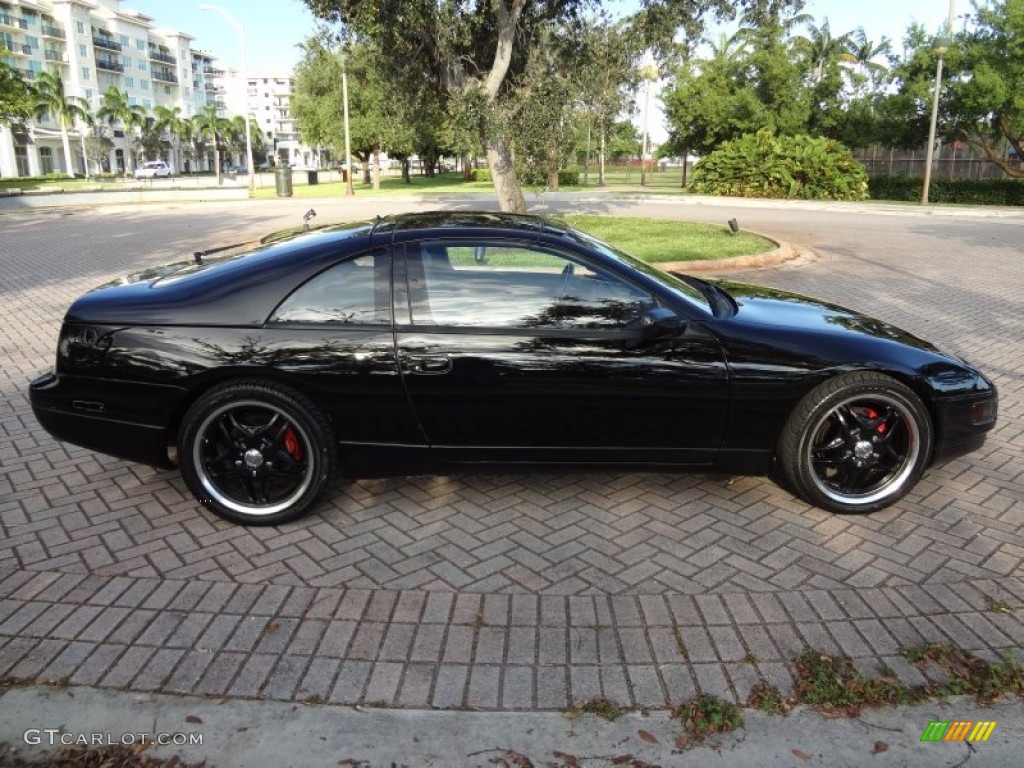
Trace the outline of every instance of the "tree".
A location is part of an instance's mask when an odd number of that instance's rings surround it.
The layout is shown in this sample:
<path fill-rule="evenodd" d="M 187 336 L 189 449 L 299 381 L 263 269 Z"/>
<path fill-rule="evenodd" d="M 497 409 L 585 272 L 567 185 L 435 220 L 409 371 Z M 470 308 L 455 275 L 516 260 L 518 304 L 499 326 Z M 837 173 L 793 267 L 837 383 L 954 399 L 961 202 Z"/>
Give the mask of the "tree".
<path fill-rule="evenodd" d="M 957 44 L 947 59 L 951 66 L 947 89 L 949 95 L 947 133 L 966 140 L 981 151 L 985 157 L 1012 178 L 1024 178 L 1024 169 L 1021 165 L 1024 151 L 1024 0 L 1007 0 L 978 7 L 974 31 L 958 34 Z M 1012 162 L 1004 148 L 1009 145 L 1017 158 Z"/>
<path fill-rule="evenodd" d="M 0 45 L 0 126 L 5 125 L 20 128 L 32 117 L 34 110 L 34 103 L 33 90 L 29 84 L 16 69 L 4 62 L 2 58 L 10 53 Z"/>
<path fill-rule="evenodd" d="M 142 161 L 159 159 L 165 152 L 169 144 L 164 138 L 164 129 L 158 125 L 156 119 L 152 117 L 146 117 L 140 127 L 138 141 L 134 146 L 137 153 Z"/>
<path fill-rule="evenodd" d="M 73 179 L 74 171 L 68 129 L 77 120 L 89 122 L 87 101 L 81 97 L 69 96 L 65 93 L 65 85 L 58 70 L 39 72 L 33 89 L 35 97 L 34 114 L 40 119 L 47 115 L 54 117 L 60 126 L 67 175 Z"/>
<path fill-rule="evenodd" d="M 107 124 L 98 120 L 92 120 L 88 127 L 85 140 L 85 150 L 87 162 L 91 163 L 98 174 L 109 168 L 110 153 L 113 149 L 114 144 L 109 135 L 109 128 Z"/>
<path fill-rule="evenodd" d="M 440 110 L 447 113 L 452 100 L 463 113 L 473 115 L 502 210 L 524 212 L 526 207 L 515 169 L 514 146 L 507 129 L 512 123 L 506 110 L 515 108 L 514 97 L 525 81 L 521 78 L 541 42 L 541 29 L 556 23 L 573 36 L 581 27 L 582 11 L 591 3 L 586 0 L 491 0 L 487 2 L 437 2 L 433 0 L 303 0 L 318 18 L 340 25 L 347 38 L 366 40 L 382 53 L 383 77 L 411 95 L 427 94 L 440 102 Z M 705 14 L 731 15 L 737 4 L 747 8 L 778 4 L 787 5 L 795 0 L 705 0 L 647 0 L 635 26 L 640 35 L 657 34 L 660 40 L 670 40 L 680 26 L 691 34 L 702 27 Z"/>
<path fill-rule="evenodd" d="M 126 147 L 126 173 L 130 174 L 134 169 L 134 149 L 133 142 L 135 130 L 144 128 L 146 120 L 146 112 L 144 108 L 130 102 L 128 95 L 112 85 L 103 93 L 102 104 L 96 115 L 112 125 L 116 122 L 121 123 Z"/>
<path fill-rule="evenodd" d="M 174 163 L 176 173 L 180 173 L 182 169 L 181 156 L 181 150 L 182 142 L 189 140 L 192 130 L 192 122 L 182 116 L 180 107 L 170 107 L 158 104 L 154 109 L 154 126 L 158 131 L 167 133 L 170 137 L 175 156 Z"/>
<path fill-rule="evenodd" d="M 208 137 L 213 148 L 216 179 L 218 186 L 222 183 L 221 151 L 226 145 L 228 135 L 232 128 L 231 123 L 228 119 L 218 115 L 216 105 L 208 104 L 198 113 L 192 119 L 195 126 L 195 136 L 200 140 Z"/>
<path fill-rule="evenodd" d="M 633 109 L 634 98 L 639 80 L 639 62 L 642 44 L 634 28 L 624 22 L 614 23 L 602 20 L 585 23 L 581 37 L 582 50 L 578 87 L 578 99 L 582 106 L 582 117 L 586 122 L 587 138 L 584 165 L 585 169 L 589 167 L 590 135 L 596 131 L 598 146 L 598 184 L 604 185 L 604 171 L 610 133 L 618 116 Z"/>

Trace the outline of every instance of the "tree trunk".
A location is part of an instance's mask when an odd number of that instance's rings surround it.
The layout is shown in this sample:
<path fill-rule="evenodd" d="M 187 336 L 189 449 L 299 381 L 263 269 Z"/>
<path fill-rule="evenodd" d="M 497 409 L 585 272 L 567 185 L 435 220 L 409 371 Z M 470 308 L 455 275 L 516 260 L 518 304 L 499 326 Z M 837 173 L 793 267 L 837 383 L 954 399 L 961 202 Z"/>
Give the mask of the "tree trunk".
<path fill-rule="evenodd" d="M 598 185 L 603 187 L 605 184 L 605 132 L 602 128 L 600 135 L 599 159 L 598 178 Z"/>
<path fill-rule="evenodd" d="M 380 151 L 378 147 L 373 150 L 374 165 L 373 174 L 373 188 L 376 192 L 380 190 Z"/>
<path fill-rule="evenodd" d="M 527 208 L 515 170 L 511 149 L 502 139 L 496 138 L 487 144 L 486 153 L 492 179 L 498 198 L 500 209 L 504 212 L 526 214 Z"/>
<path fill-rule="evenodd" d="M 401 162 L 401 169 L 402 181 L 407 184 L 411 184 L 410 171 L 410 163 L 408 158 L 403 158 Z"/>
<path fill-rule="evenodd" d="M 216 177 L 216 182 L 218 186 L 222 184 L 222 178 L 220 156 L 220 152 L 215 141 L 214 152 L 214 158 Z"/>
<path fill-rule="evenodd" d="M 684 190 L 687 186 L 688 164 L 688 156 L 689 152 L 688 148 L 684 148 L 682 160 L 682 173 L 681 186 Z"/>
<path fill-rule="evenodd" d="M 70 178 L 74 178 L 73 160 L 71 152 L 69 136 L 67 127 L 62 119 L 61 126 L 62 140 L 66 166 L 66 173 Z"/>
<path fill-rule="evenodd" d="M 547 163 L 548 167 L 548 185 L 549 191 L 558 191 L 559 187 L 559 153 L 557 145 L 553 143 L 548 149 Z"/>
<path fill-rule="evenodd" d="M 591 124 L 588 120 L 587 130 L 586 149 L 584 159 L 584 186 L 589 186 L 589 170 L 591 150 Z"/>
<path fill-rule="evenodd" d="M 465 154 L 462 158 L 462 163 L 463 181 L 468 183 L 471 179 L 472 171 L 473 170 L 471 157 Z"/>

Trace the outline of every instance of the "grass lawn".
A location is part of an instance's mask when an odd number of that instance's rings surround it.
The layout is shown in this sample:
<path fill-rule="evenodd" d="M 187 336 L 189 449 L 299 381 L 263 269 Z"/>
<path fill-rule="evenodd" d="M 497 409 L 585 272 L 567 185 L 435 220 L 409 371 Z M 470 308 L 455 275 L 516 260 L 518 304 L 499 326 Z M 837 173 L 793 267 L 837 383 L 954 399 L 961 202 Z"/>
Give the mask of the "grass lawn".
<path fill-rule="evenodd" d="M 695 222 L 685 222 L 656 219 L 574 214 L 557 217 L 567 223 L 640 259 L 652 263 L 718 259 L 761 253 L 774 249 L 775 244 L 765 238 L 744 232 L 732 235 L 727 227 Z"/>

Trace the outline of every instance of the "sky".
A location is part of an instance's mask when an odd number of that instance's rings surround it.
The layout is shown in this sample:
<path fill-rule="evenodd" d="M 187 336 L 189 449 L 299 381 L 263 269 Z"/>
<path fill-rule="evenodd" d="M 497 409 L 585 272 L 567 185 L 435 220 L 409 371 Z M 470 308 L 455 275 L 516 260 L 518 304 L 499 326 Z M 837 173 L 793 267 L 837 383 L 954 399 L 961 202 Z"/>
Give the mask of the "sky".
<path fill-rule="evenodd" d="M 250 75 L 290 72 L 301 58 L 297 45 L 314 32 L 316 20 L 300 0 L 216 0 L 215 4 L 244 24 Z M 908 24 L 914 20 L 937 32 L 948 16 L 948 0 L 806 0 L 805 12 L 814 16 L 817 24 L 828 18 L 833 34 L 841 34 L 859 27 L 864 28 L 870 40 L 877 41 L 886 36 L 893 40 L 897 49 Z M 194 48 L 210 51 L 225 67 L 241 68 L 241 55 L 238 32 L 217 12 L 199 11 L 200 0 L 122 0 L 122 8 L 133 8 L 153 17 L 156 27 L 172 27 L 195 36 Z M 657 98 L 652 98 L 649 125 L 653 141 L 660 142 L 666 136 Z M 969 0 L 954 0 L 957 14 L 969 11 Z M 638 3 L 628 1 L 615 4 L 624 10 Z"/>

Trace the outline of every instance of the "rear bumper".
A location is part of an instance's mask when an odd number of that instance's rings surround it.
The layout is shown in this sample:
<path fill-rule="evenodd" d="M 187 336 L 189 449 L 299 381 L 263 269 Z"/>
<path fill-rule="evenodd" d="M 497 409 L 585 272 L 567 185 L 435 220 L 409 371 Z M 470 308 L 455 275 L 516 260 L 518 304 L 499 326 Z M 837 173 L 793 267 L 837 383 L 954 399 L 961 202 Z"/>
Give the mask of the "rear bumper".
<path fill-rule="evenodd" d="M 39 377 L 31 382 L 29 391 L 31 405 L 36 418 L 46 431 L 59 440 L 112 456 L 155 466 L 168 468 L 173 466 L 168 456 L 168 431 L 165 427 L 106 417 L 101 412 L 91 413 L 84 409 L 89 407 L 87 401 L 68 399 L 57 376 L 51 373 Z"/>

